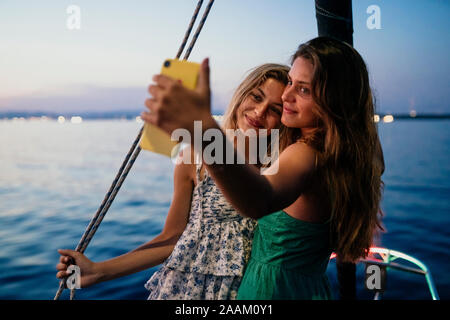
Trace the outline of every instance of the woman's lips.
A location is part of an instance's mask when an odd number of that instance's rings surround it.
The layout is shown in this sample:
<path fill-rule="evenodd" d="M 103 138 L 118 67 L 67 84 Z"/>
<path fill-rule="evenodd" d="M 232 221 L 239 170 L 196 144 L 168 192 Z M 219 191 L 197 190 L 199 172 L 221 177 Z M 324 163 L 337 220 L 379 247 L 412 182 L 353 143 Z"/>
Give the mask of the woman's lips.
<path fill-rule="evenodd" d="M 298 113 L 298 112 L 285 106 L 283 106 L 283 113 L 289 114 L 293 114 Z"/>
<path fill-rule="evenodd" d="M 257 128 L 264 128 L 263 124 L 259 121 L 249 117 L 250 116 L 245 115 L 245 118 L 250 125 Z"/>

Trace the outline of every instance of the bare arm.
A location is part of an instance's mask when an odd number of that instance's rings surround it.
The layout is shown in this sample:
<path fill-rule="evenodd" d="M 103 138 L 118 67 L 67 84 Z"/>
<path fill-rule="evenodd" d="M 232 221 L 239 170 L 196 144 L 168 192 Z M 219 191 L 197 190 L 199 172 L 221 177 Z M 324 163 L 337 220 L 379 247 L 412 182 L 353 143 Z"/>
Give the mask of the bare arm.
<path fill-rule="evenodd" d="M 190 171 L 192 166 L 184 164 L 180 164 L 176 166 L 174 174 L 174 192 L 171 206 L 162 232 L 152 240 L 132 251 L 121 256 L 99 263 L 97 267 L 101 270 L 102 276 L 101 281 L 106 281 L 133 273 L 138 272 L 157 265 L 161 263 L 170 256 L 176 243 L 187 225 L 193 187 L 193 182 L 191 178 Z"/>
<path fill-rule="evenodd" d="M 70 250 L 59 250 L 61 255 L 60 262 L 57 266 L 58 272 L 56 277 L 61 278 L 68 276 L 66 272 L 68 265 L 68 256 L 72 257 L 81 270 L 81 286 L 86 287 L 101 282 L 106 281 L 138 272 L 157 265 L 161 263 L 171 254 L 176 243 L 186 226 L 188 219 L 193 188 L 192 171 L 192 165 L 179 164 L 175 167 L 174 174 L 174 192 L 172 201 L 164 227 L 161 233 L 155 238 L 132 251 L 117 257 L 101 262 L 96 263 L 91 261 L 81 253 Z"/>
<path fill-rule="evenodd" d="M 277 161 L 267 170 L 269 174 L 261 175 L 260 170 L 251 165 L 245 164 L 214 164 L 206 165 L 211 175 L 229 202 L 243 215 L 256 219 L 287 207 L 293 203 L 304 191 L 309 185 L 309 180 L 314 171 L 315 157 L 314 151 L 304 143 L 295 143 L 284 150 Z M 206 128 L 216 127 L 212 122 L 206 121 L 203 123 L 210 123 Z M 231 142 L 225 139 L 225 135 L 222 136 L 229 145 Z M 202 147 L 203 151 L 207 145 L 205 142 Z M 230 148 L 224 148 L 224 153 Z"/>

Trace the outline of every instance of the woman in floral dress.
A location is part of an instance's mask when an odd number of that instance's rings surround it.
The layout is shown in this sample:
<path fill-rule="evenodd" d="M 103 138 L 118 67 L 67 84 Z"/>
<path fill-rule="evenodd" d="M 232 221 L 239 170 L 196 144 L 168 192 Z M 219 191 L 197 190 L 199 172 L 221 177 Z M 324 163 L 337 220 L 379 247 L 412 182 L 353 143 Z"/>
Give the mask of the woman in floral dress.
<path fill-rule="evenodd" d="M 251 246 L 256 220 L 240 216 L 224 197 L 202 164 L 197 161 L 194 152 L 188 152 L 185 148 L 183 158 L 190 157 L 191 161 L 181 161 L 176 165 L 174 173 L 174 195 L 163 230 L 157 237 L 136 249 L 123 255 L 101 262 L 93 262 L 81 253 L 70 250 L 58 250 L 61 255 L 57 275 L 60 279 L 69 276 L 66 272 L 70 256 L 81 269 L 81 287 L 87 287 L 94 284 L 138 272 L 163 263 L 161 267 L 145 284 L 150 293 L 147 299 L 235 299 L 251 250 Z M 264 64 L 251 71 L 235 92 L 223 121 L 223 128 L 246 131 L 250 129 L 267 129 L 268 135 L 272 129 L 279 129 L 281 125 L 282 104 L 281 96 L 288 80 L 287 75 L 289 68 L 279 64 Z M 149 89 L 151 95 L 154 91 L 151 85 Z M 284 134 L 285 129 L 281 128 L 280 135 Z"/>

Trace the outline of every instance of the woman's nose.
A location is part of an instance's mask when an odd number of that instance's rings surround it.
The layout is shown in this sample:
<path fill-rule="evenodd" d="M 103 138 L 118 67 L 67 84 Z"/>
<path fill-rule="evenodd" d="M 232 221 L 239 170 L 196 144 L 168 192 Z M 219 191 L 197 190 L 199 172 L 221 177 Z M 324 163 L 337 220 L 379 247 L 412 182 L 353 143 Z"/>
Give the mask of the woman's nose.
<path fill-rule="evenodd" d="M 263 103 L 259 105 L 255 108 L 255 113 L 257 117 L 262 118 L 264 117 L 268 107 L 268 105 L 267 103 Z"/>
<path fill-rule="evenodd" d="M 293 88 L 292 86 L 286 86 L 283 92 L 282 97 L 281 97 L 283 102 L 285 101 L 289 102 L 293 102 L 294 99 Z"/>

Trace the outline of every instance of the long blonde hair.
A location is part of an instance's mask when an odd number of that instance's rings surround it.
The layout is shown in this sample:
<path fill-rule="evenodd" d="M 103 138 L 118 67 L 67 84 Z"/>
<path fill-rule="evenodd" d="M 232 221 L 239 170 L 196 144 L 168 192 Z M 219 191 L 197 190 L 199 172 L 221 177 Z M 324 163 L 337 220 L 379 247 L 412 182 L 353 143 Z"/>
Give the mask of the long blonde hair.
<path fill-rule="evenodd" d="M 288 66 L 279 64 L 267 63 L 251 69 L 248 74 L 235 91 L 233 95 L 223 119 L 222 126 L 225 129 L 237 129 L 237 111 L 242 102 L 246 99 L 252 90 L 260 86 L 269 79 L 273 79 L 285 85 L 288 83 L 288 73 L 290 69 Z M 280 123 L 279 132 L 279 137 L 280 141 L 285 141 L 291 130 Z M 268 140 L 267 152 L 267 156 L 271 157 L 271 146 Z"/>
<path fill-rule="evenodd" d="M 237 110 L 241 104 L 248 96 L 252 90 L 260 86 L 269 79 L 274 79 L 286 85 L 288 81 L 288 73 L 290 69 L 288 66 L 279 64 L 267 63 L 269 64 L 264 64 L 250 70 L 249 74 L 248 74 L 235 91 L 233 95 L 223 119 L 223 127 L 226 129 L 237 129 Z"/>
<path fill-rule="evenodd" d="M 306 143 L 317 151 L 320 175 L 325 179 L 331 210 L 331 227 L 334 249 L 342 261 L 355 261 L 367 255 L 377 231 L 382 230 L 380 202 L 383 184 L 381 176 L 384 170 L 384 162 L 376 126 L 374 122 L 374 104 L 366 66 L 362 58 L 354 48 L 340 41 L 325 37 L 318 37 L 300 46 L 292 58 L 292 62 L 299 57 L 309 60 L 314 68 L 312 83 L 313 98 L 318 107 L 313 110 L 317 116 L 318 124 L 315 133 L 308 137 L 304 137 Z"/>

